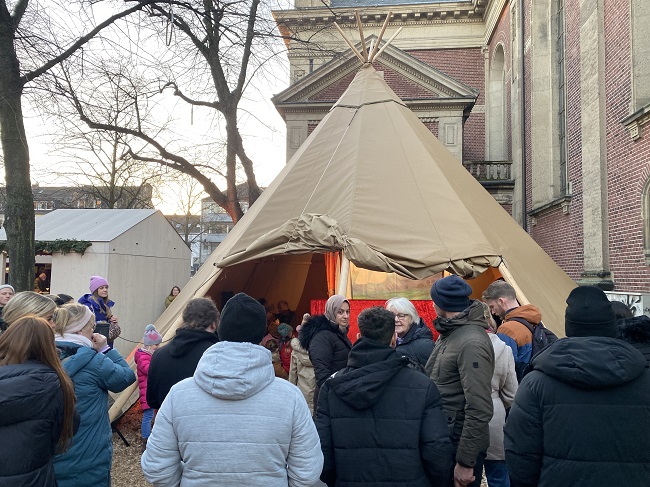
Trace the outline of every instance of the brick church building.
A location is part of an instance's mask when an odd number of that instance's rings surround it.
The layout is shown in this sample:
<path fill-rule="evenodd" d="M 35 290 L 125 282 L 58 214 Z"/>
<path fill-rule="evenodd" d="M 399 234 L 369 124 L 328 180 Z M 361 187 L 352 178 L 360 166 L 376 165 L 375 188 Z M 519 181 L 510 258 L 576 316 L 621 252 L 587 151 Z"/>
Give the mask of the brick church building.
<path fill-rule="evenodd" d="M 361 64 L 332 25 L 335 20 L 353 42 L 360 42 L 354 10 L 358 8 L 367 45 L 375 40 L 389 11 L 393 13 L 381 45 L 400 27 L 404 28 L 373 64 L 391 87 L 443 143 L 575 281 L 623 293 L 650 294 L 650 123 L 650 10 L 649 0 L 409 0 L 295 0 L 294 9 L 273 12 L 280 32 L 293 40 L 288 40 L 291 86 L 273 98 L 287 125 L 287 158 L 291 157 L 347 87 Z"/>

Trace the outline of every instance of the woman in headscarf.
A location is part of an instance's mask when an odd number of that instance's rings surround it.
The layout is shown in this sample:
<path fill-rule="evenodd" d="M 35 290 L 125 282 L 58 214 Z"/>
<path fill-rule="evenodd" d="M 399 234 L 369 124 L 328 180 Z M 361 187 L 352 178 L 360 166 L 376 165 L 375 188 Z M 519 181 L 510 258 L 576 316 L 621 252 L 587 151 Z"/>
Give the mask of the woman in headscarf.
<path fill-rule="evenodd" d="M 334 373 L 346 367 L 349 353 L 352 345 L 347 335 L 350 313 L 350 302 L 342 295 L 333 295 L 327 300 L 324 314 L 309 317 L 302 328 L 299 335 L 300 345 L 308 351 L 310 360 L 313 364 L 316 382 L 316 388 L 314 394 L 314 405 L 317 404 L 318 391 L 323 382 Z"/>
<path fill-rule="evenodd" d="M 86 486 L 109 487 L 112 458 L 112 440 L 111 427 L 108 412 L 108 392 L 121 392 L 136 380 L 135 374 L 117 350 L 112 350 L 108 347 L 106 337 L 98 333 L 94 333 L 95 317 L 88 307 L 72 302 L 57 309 L 54 318 L 56 324 L 55 331 L 55 341 L 64 369 L 73 381 L 81 422 L 78 432 L 74 435 L 72 447 L 65 453 L 56 457 L 54 465 L 58 487 Z"/>

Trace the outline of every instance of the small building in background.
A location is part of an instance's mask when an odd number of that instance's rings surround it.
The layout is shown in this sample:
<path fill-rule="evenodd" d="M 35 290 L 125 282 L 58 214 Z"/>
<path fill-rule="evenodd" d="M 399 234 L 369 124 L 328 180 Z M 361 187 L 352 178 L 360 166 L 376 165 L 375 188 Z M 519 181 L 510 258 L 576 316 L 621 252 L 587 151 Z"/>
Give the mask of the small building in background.
<path fill-rule="evenodd" d="M 109 297 L 116 303 L 113 309 L 122 330 L 121 338 L 115 340 L 115 346 L 123 355 L 127 355 L 141 339 L 146 325 L 155 321 L 164 309 L 164 301 L 173 286 L 183 287 L 190 278 L 188 264 L 191 258 L 191 250 L 160 211 L 151 209 L 63 209 L 54 211 L 36 219 L 36 242 L 53 242 L 52 248 L 66 249 L 75 243 L 77 247 L 84 247 L 83 243 L 90 244 L 84 251 L 55 251 L 48 255 L 37 255 L 36 264 L 39 272 L 45 272 L 48 276 L 51 294 L 65 293 L 77 299 L 88 292 L 89 280 L 92 275 L 104 276 L 109 282 Z M 6 241 L 5 231 L 0 229 L 0 241 Z M 8 255 L 8 266 L 12 264 Z"/>

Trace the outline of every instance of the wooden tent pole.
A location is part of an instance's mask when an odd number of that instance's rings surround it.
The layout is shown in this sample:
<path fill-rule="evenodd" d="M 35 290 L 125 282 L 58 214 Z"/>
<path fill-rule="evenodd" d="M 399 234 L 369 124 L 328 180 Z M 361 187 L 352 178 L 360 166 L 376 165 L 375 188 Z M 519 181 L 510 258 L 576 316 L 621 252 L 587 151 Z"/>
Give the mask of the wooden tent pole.
<path fill-rule="evenodd" d="M 363 56 L 365 60 L 366 64 L 369 61 L 367 47 L 366 49 L 365 37 L 364 37 L 362 25 L 358 8 L 355 12 L 356 19 L 360 36 L 362 48 Z"/>
<path fill-rule="evenodd" d="M 346 296 L 349 273 L 350 263 L 344 251 L 341 252 L 342 261 L 337 294 L 344 296 Z"/>
<path fill-rule="evenodd" d="M 515 290 L 516 295 L 518 302 L 522 305 L 530 304 L 530 302 L 525 295 L 514 279 L 514 278 L 503 261 L 499 264 L 498 269 L 505 281 L 512 286 Z"/>
<path fill-rule="evenodd" d="M 383 52 L 397 36 L 398 35 L 400 34 L 404 27 L 400 27 L 391 37 L 377 53 L 373 58 L 373 60 L 381 55 Z"/>
<path fill-rule="evenodd" d="M 379 48 L 379 45 L 381 41 L 386 29 L 390 19 L 392 15 L 392 11 L 389 11 L 387 15 L 381 30 L 374 46 L 371 50 L 371 52 L 369 58 L 369 62 L 373 62 L 376 53 Z"/>
<path fill-rule="evenodd" d="M 362 63 L 366 63 L 363 57 L 359 51 L 354 47 L 340 27 L 336 22 L 333 23 L 343 38 L 345 42 L 346 42 L 353 52 Z"/>

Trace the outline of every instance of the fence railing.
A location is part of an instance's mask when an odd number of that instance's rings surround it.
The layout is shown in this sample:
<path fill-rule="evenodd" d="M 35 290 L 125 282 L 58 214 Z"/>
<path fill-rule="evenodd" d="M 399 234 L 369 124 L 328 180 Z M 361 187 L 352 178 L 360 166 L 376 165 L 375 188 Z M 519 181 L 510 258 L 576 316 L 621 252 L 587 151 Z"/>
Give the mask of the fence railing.
<path fill-rule="evenodd" d="M 465 161 L 463 164 L 468 171 L 479 181 L 508 181 L 512 180 L 512 161 Z"/>

